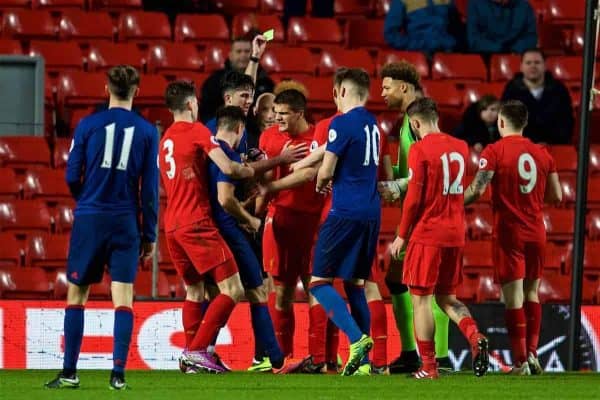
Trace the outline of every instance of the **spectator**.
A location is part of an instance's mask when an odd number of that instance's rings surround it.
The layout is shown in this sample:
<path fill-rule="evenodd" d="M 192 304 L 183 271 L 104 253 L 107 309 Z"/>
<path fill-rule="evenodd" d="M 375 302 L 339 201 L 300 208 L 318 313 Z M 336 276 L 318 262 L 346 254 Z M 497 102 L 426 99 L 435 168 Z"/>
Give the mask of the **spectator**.
<path fill-rule="evenodd" d="M 467 36 L 469 51 L 476 53 L 521 53 L 536 46 L 537 42 L 536 21 L 533 9 L 527 0 L 479 0 L 469 2 L 467 14 Z"/>
<path fill-rule="evenodd" d="M 574 121 L 570 94 L 565 85 L 554 77 L 550 72 L 545 70 L 545 58 L 543 52 L 539 49 L 531 49 L 523 53 L 521 63 L 521 72 L 516 74 L 514 78 L 507 83 L 501 100 L 519 100 L 527 106 L 529 114 L 529 120 L 523 135 L 538 143 L 557 144 L 570 144 L 572 136 Z"/>
<path fill-rule="evenodd" d="M 233 39 L 229 56 L 225 63 L 224 68 L 216 71 L 207 78 L 202 87 L 201 94 L 200 119 L 205 122 L 215 117 L 217 109 L 224 104 L 221 91 L 221 82 L 226 73 L 232 70 L 243 72 L 254 77 L 255 87 L 255 97 L 263 93 L 273 91 L 274 83 L 268 76 L 259 64 L 260 58 L 265 50 L 265 42 L 261 40 L 262 36 L 258 35 L 256 37 L 254 32 L 250 32 L 248 35 Z"/>
<path fill-rule="evenodd" d="M 388 45 L 396 49 L 402 50 L 421 51 L 428 53 L 433 53 L 437 51 L 451 51 L 456 50 L 461 41 L 462 24 L 453 0 L 449 0 L 445 2 L 435 2 L 431 0 L 414 1 L 408 0 L 392 0 L 389 11 L 385 19 L 384 28 L 384 38 Z"/>
<path fill-rule="evenodd" d="M 499 133 L 497 125 L 498 114 L 500 103 L 499 99 L 492 95 L 484 95 L 477 101 L 468 106 L 463 116 L 461 124 L 454 130 L 454 136 L 465 141 L 479 153 L 485 146 L 496 141 L 499 137 Z"/>
<path fill-rule="evenodd" d="M 248 134 L 248 142 L 249 148 L 258 147 L 258 141 L 261 133 L 266 129 L 275 124 L 275 115 L 273 109 L 273 101 L 276 96 L 272 93 L 267 92 L 262 94 L 257 98 L 255 103 L 248 115 L 246 127 Z"/>

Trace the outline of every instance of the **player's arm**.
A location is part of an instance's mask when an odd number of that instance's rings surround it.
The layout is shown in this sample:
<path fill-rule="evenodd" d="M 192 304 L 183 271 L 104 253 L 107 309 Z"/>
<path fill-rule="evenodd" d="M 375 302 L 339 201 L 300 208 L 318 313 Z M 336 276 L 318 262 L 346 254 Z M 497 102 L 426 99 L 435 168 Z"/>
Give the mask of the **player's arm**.
<path fill-rule="evenodd" d="M 385 179 L 389 181 L 394 179 L 393 178 L 393 169 L 390 155 L 389 154 L 385 154 L 382 160 L 383 164 L 383 168 Z"/>
<path fill-rule="evenodd" d="M 289 164 L 302 159 L 308 150 L 308 148 L 305 144 L 291 145 L 286 144 L 280 154 L 274 157 L 256 161 L 249 163 L 249 166 L 253 168 L 256 174 L 261 174 L 278 166 L 284 164 Z"/>
<path fill-rule="evenodd" d="M 549 204 L 559 204 L 562 200 L 562 189 L 560 184 L 559 177 L 557 172 L 551 172 L 547 177 L 546 187 L 545 192 L 544 201 Z"/>
<path fill-rule="evenodd" d="M 225 175 L 235 179 L 243 179 L 248 178 L 254 176 L 254 172 L 253 168 L 231 160 L 224 152 L 220 147 L 216 147 L 209 151 L 208 156 L 218 167 Z"/>
<path fill-rule="evenodd" d="M 84 137 L 86 128 L 83 122 L 78 124 L 75 130 L 67 163 L 66 170 L 66 182 L 74 199 L 78 198 L 83 186 L 83 177 L 85 165 L 85 142 Z"/>
<path fill-rule="evenodd" d="M 467 205 L 471 204 L 484 194 L 488 184 L 490 183 L 494 175 L 494 171 L 488 170 L 481 170 L 477 172 L 475 177 L 469 186 L 466 190 L 464 194 L 464 204 Z"/>
<path fill-rule="evenodd" d="M 321 166 L 318 171 L 317 176 L 316 191 L 320 193 L 325 192 L 326 187 L 331 181 L 333 177 L 338 160 L 338 156 L 334 153 L 327 150 L 324 155 L 323 162 Z"/>
<path fill-rule="evenodd" d="M 250 227 L 252 231 L 256 231 L 260 228 L 261 220 L 251 215 L 243 206 L 235 196 L 234 192 L 235 190 L 235 186 L 228 182 L 221 182 L 217 182 L 218 201 L 225 211 L 232 215 L 241 225 Z"/>
<path fill-rule="evenodd" d="M 399 178 L 401 179 L 382 181 L 378 182 L 378 191 L 385 201 L 389 202 L 393 202 L 397 200 L 403 196 L 406 192 L 408 188 L 408 178 Z"/>
<path fill-rule="evenodd" d="M 326 150 L 326 145 L 324 144 L 314 150 L 307 156 L 291 165 L 290 168 L 294 171 L 313 166 L 318 163 L 322 161 Z"/>
<path fill-rule="evenodd" d="M 315 179 L 318 171 L 318 167 L 311 167 L 293 171 L 294 172 L 280 179 L 263 184 L 258 187 L 262 195 L 274 193 L 280 191 L 294 188 L 302 185 Z"/>
<path fill-rule="evenodd" d="M 255 202 L 255 215 L 263 215 L 266 209 L 268 202 L 268 195 L 264 193 L 257 195 Z M 262 177 L 261 182 L 263 184 L 268 184 L 272 180 L 274 175 L 272 170 L 265 173 Z"/>
<path fill-rule="evenodd" d="M 252 44 L 252 53 L 250 57 L 260 59 L 265 50 L 267 41 L 263 35 L 258 35 L 253 38 Z M 253 62 L 255 61 L 250 60 L 245 70 L 245 74 L 251 77 L 255 85 L 256 83 L 259 64 L 259 61 Z"/>
<path fill-rule="evenodd" d="M 142 219 L 142 241 L 144 244 L 144 252 L 143 257 L 147 258 L 151 256 L 154 249 L 149 243 L 156 243 L 156 235 L 158 215 L 159 197 L 159 172 L 157 164 L 158 150 L 158 133 L 153 126 L 149 134 L 148 148 L 144 160 L 143 170 L 141 178 L 141 197 Z"/>

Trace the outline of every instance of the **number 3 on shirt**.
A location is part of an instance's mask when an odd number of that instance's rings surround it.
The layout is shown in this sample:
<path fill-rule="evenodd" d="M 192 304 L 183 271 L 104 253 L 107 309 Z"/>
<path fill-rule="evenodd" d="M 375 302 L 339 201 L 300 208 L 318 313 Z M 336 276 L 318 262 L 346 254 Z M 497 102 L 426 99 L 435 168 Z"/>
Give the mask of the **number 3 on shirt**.
<path fill-rule="evenodd" d="M 175 161 L 173 157 L 174 143 L 171 139 L 168 139 L 163 143 L 163 147 L 166 151 L 165 158 L 165 162 L 169 165 L 169 169 L 166 172 L 166 174 L 169 179 L 173 179 L 175 177 L 176 167 Z"/>
<path fill-rule="evenodd" d="M 448 153 L 444 153 L 440 158 L 442 162 L 443 176 L 443 195 L 454 194 L 462 194 L 463 192 L 462 179 L 464 174 L 465 166 L 465 162 L 463 157 L 460 153 L 456 152 L 452 152 Z M 450 162 L 457 162 L 459 167 L 459 171 L 454 181 L 450 184 Z"/>

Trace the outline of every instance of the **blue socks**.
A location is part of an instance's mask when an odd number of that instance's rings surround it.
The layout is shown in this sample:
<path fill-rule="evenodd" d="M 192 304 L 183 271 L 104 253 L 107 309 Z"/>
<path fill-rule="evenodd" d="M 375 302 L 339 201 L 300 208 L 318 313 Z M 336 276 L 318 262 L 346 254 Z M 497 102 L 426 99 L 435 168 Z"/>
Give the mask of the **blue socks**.
<path fill-rule="evenodd" d="M 370 329 L 370 313 L 365 293 L 365 290 L 363 286 L 358 286 L 348 282 L 344 282 L 344 287 L 351 310 L 351 314 L 362 332 L 369 335 Z"/>
<path fill-rule="evenodd" d="M 272 319 L 269 313 L 267 303 L 250 304 L 252 326 L 254 333 L 255 340 L 267 354 L 275 368 L 279 368 L 283 365 L 284 355 L 279 345 L 275 335 Z"/>
<path fill-rule="evenodd" d="M 326 283 L 318 283 L 317 285 L 311 286 L 310 290 L 311 294 L 315 297 L 325 310 L 330 319 L 348 336 L 350 343 L 353 343 L 359 340 L 363 334 L 360 328 L 348 310 L 345 302 L 341 296 L 336 291 L 330 283 Z"/>
<path fill-rule="evenodd" d="M 133 312 L 131 308 L 127 307 L 119 307 L 115 309 L 114 331 L 113 370 L 118 373 L 123 373 L 126 365 L 130 342 L 131 340 L 133 325 Z"/>
<path fill-rule="evenodd" d="M 65 348 L 64 355 L 63 372 L 67 375 L 71 375 L 75 373 L 83 336 L 84 324 L 84 307 L 77 305 L 70 305 L 65 308 L 64 327 L 64 332 Z"/>

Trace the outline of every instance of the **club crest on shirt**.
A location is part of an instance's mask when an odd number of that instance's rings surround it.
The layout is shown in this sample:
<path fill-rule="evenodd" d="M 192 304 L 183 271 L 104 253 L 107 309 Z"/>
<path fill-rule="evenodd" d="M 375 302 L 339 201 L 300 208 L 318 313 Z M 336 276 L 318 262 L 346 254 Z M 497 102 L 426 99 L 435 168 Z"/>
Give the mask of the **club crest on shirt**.
<path fill-rule="evenodd" d="M 411 178 L 412 180 L 413 174 L 412 168 L 409 168 L 408 170 L 408 174 L 407 178 L 410 182 Z"/>
<path fill-rule="evenodd" d="M 479 168 L 482 169 L 486 167 L 488 163 L 488 161 L 484 158 L 480 158 L 479 163 Z"/>
<path fill-rule="evenodd" d="M 336 130 L 332 129 L 330 129 L 328 133 L 328 138 L 329 142 L 334 142 L 336 139 L 337 138 L 337 134 Z"/>
<path fill-rule="evenodd" d="M 212 136 L 212 134 L 210 139 L 211 141 L 214 145 L 219 145 L 219 143 L 215 136 Z"/>
<path fill-rule="evenodd" d="M 319 146 L 318 147 L 318 142 L 315 140 L 314 140 L 311 142 L 310 149 L 309 149 L 311 153 L 316 150 Z"/>

